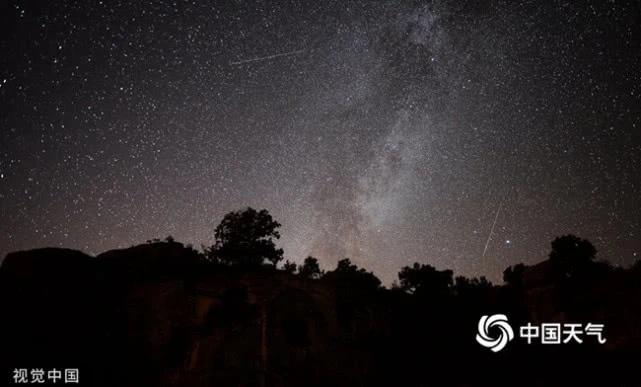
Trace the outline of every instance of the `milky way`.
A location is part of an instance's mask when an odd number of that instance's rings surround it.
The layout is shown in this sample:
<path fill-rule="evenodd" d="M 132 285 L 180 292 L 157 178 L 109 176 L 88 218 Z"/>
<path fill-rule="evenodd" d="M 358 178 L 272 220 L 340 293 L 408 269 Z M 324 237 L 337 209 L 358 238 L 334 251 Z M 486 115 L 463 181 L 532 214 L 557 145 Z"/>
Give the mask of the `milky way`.
<path fill-rule="evenodd" d="M 226 212 L 248 206 L 268 209 L 282 224 L 281 243 L 287 258 L 300 262 L 306 255 L 316 255 L 326 269 L 345 256 L 375 272 L 388 284 L 401 266 L 418 261 L 466 275 L 485 275 L 498 282 L 505 267 L 518 262 L 534 263 L 545 258 L 553 237 L 571 232 L 593 241 L 601 258 L 617 264 L 631 264 L 641 252 L 641 26 L 639 2 L 438 1 L 430 2 L 181 2 L 49 2 L 40 8 L 29 3 L 12 1 L 2 5 L 0 73 L 0 252 L 46 246 L 65 246 L 95 253 L 169 235 L 196 246 L 212 243 L 213 229 Z"/>

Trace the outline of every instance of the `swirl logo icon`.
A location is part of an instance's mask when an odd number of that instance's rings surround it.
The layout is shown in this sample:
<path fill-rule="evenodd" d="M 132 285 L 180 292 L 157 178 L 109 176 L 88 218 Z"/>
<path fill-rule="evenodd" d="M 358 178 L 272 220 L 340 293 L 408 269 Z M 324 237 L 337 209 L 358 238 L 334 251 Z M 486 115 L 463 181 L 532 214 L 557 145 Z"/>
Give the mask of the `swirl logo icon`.
<path fill-rule="evenodd" d="M 478 323 L 478 332 L 476 336 L 476 339 L 478 343 L 494 352 L 498 352 L 504 348 L 508 342 L 514 338 L 514 333 L 508 322 L 507 316 L 503 314 L 494 314 L 496 315 L 489 316 L 485 315 L 481 317 Z M 500 331 L 500 337 L 494 338 L 489 336 L 489 332 L 490 328 L 495 326 L 498 327 Z"/>

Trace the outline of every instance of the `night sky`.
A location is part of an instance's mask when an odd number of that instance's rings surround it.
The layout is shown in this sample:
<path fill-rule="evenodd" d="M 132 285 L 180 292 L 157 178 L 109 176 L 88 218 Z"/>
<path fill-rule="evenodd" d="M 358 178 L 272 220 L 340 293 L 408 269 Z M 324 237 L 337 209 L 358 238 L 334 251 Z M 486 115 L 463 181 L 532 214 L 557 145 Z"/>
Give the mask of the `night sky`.
<path fill-rule="evenodd" d="M 282 225 L 280 242 L 287 258 L 299 262 L 313 254 L 327 270 L 344 256 L 375 272 L 386 283 L 392 282 L 401 266 L 417 261 L 468 276 L 485 275 L 498 282 L 505 267 L 519 262 L 534 263 L 547 257 L 553 237 L 572 232 L 593 242 L 600 258 L 626 266 L 641 257 L 641 1 L 502 1 L 364 2 L 358 1 L 250 2 L 173 1 L 149 2 L 91 1 L 45 2 L 16 1 L 0 2 L 0 256 L 14 250 L 48 246 L 72 247 L 94 254 L 171 235 L 195 246 L 213 243 L 213 230 L 225 213 L 248 206 L 268 209 Z"/>

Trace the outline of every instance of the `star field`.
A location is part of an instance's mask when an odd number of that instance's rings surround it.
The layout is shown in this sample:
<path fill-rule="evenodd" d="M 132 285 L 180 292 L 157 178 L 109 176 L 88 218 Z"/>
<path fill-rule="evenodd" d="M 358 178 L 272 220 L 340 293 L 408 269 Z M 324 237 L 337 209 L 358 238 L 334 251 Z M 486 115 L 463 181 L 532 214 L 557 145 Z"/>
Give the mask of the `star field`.
<path fill-rule="evenodd" d="M 601 258 L 624 266 L 639 258 L 641 243 L 641 4 L 632 1 L 542 2 L 514 1 L 351 2 L 239 2 L 157 1 L 148 3 L 107 1 L 29 3 L 15 0 L 1 5 L 0 110 L 0 256 L 14 250 L 59 245 L 95 253 L 169 235 L 196 246 L 212 243 L 213 229 L 227 212 L 248 206 L 268 209 L 283 226 L 281 244 L 288 259 L 300 261 L 308 255 L 316 255 L 326 269 L 345 256 L 391 283 L 400 267 L 418 260 L 468 276 L 485 275 L 498 282 L 505 267 L 520 262 L 533 263 L 546 258 L 552 238 L 570 232 L 593 241 Z"/>

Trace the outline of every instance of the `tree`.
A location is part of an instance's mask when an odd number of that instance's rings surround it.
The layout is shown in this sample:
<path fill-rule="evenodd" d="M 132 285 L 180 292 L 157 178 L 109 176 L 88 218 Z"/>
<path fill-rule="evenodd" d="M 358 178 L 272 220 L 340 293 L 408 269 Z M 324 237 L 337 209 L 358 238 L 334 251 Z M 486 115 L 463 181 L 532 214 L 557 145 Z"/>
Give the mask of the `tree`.
<path fill-rule="evenodd" d="M 491 288 L 493 284 L 484 276 L 472 278 L 470 279 L 466 277 L 462 276 L 457 276 L 455 279 L 454 287 L 457 293 L 474 292 Z"/>
<path fill-rule="evenodd" d="M 283 270 L 288 273 L 293 274 L 296 272 L 297 268 L 297 264 L 288 260 L 284 263 L 283 268 Z"/>
<path fill-rule="evenodd" d="M 525 266 L 522 262 L 513 266 L 509 266 L 508 268 L 504 270 L 503 275 L 503 279 L 506 284 L 510 286 L 518 288 L 523 285 L 523 277 L 525 270 Z"/>
<path fill-rule="evenodd" d="M 303 265 L 300 265 L 298 271 L 301 276 L 306 278 L 313 279 L 317 279 L 322 276 L 322 272 L 317 259 L 309 255 L 304 261 Z"/>
<path fill-rule="evenodd" d="M 551 244 L 552 250 L 549 256 L 551 264 L 554 266 L 555 272 L 563 278 L 571 278 L 584 273 L 594 262 L 597 250 L 588 240 L 582 239 L 574 235 L 566 235 L 554 239 Z"/>
<path fill-rule="evenodd" d="M 463 298 L 474 299 L 480 298 L 488 292 L 493 287 L 492 282 L 488 281 L 486 277 L 482 276 L 478 278 L 472 278 L 470 279 L 463 276 L 457 276 L 454 280 L 453 290 L 456 295 Z"/>
<path fill-rule="evenodd" d="M 340 284 L 344 284 L 355 290 L 368 291 L 373 291 L 378 289 L 382 283 L 372 272 L 367 272 L 364 268 L 360 268 L 351 263 L 350 259 L 346 258 L 339 261 L 335 270 L 328 272 L 323 276 L 323 280 L 334 281 Z"/>
<path fill-rule="evenodd" d="M 439 271 L 430 265 L 415 263 L 411 267 L 407 266 L 402 268 L 398 275 L 401 288 L 409 293 L 418 295 L 441 296 L 449 294 L 451 288 L 453 284 L 453 272 L 450 270 Z"/>
<path fill-rule="evenodd" d="M 278 229 L 281 225 L 273 219 L 267 210 L 256 211 L 253 207 L 248 209 L 227 213 L 215 230 L 215 243 L 210 250 L 209 255 L 224 264 L 254 267 L 262 265 L 266 259 L 275 266 L 283 259 L 283 250 L 275 247 L 274 239 L 280 239 Z"/>

